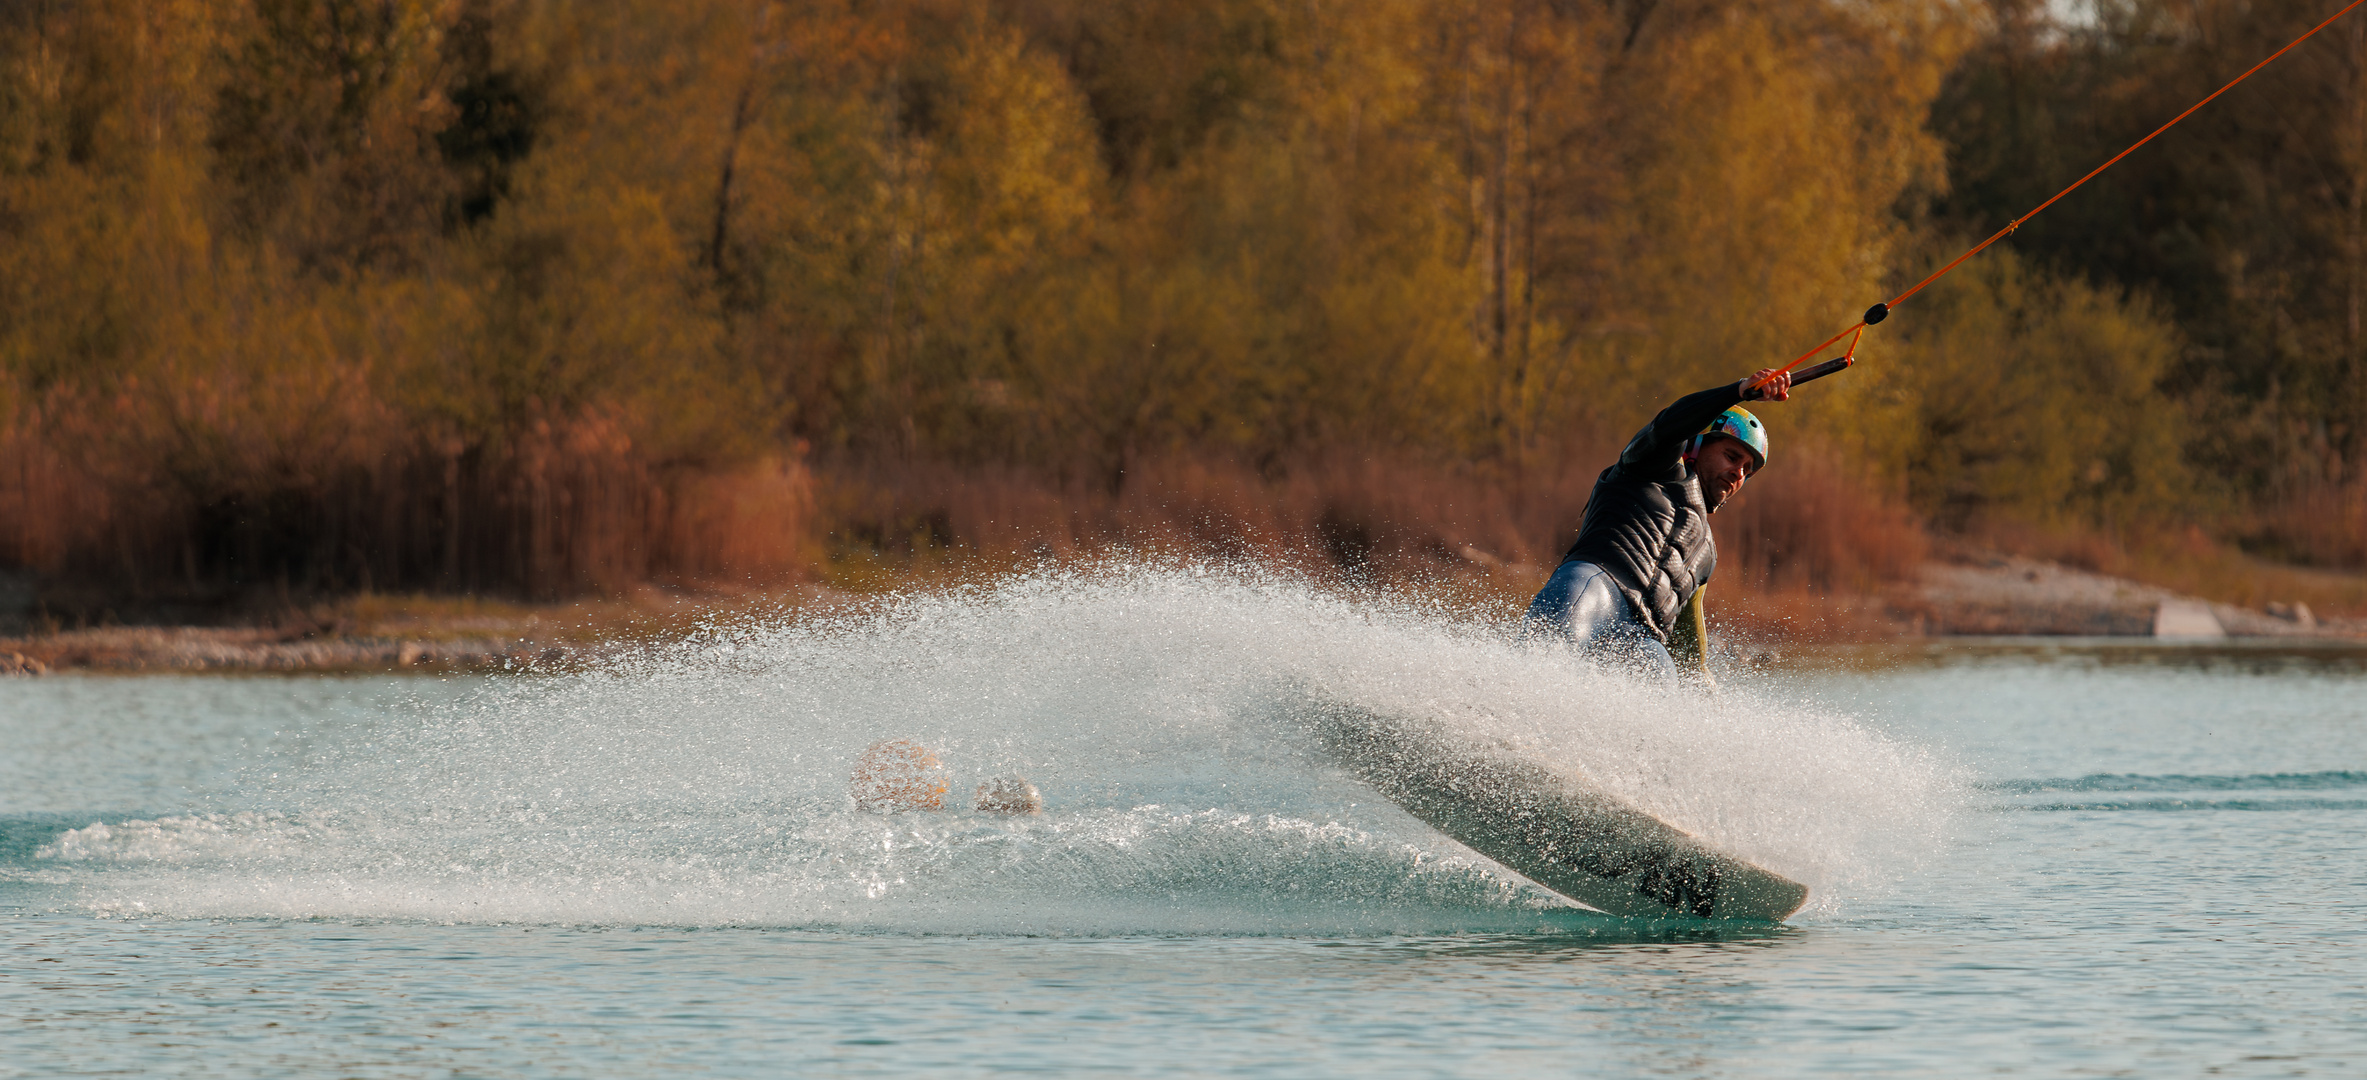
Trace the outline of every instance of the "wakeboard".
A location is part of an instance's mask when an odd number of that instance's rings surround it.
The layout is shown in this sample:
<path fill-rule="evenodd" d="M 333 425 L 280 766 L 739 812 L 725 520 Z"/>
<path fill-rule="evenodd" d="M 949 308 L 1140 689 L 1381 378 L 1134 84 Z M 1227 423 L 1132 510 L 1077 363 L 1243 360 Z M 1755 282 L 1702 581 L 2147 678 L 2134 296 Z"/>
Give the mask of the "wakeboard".
<path fill-rule="evenodd" d="M 1511 751 L 1456 738 L 1435 726 L 1388 717 L 1359 707 L 1327 702 L 1314 706 L 1316 737 L 1349 772 L 1428 825 L 1556 894 L 1610 914 L 1629 917 L 1682 917 L 1775 922 L 1794 914 L 1806 901 L 1807 886 L 1716 850 L 1685 832 L 1613 796 Z"/>

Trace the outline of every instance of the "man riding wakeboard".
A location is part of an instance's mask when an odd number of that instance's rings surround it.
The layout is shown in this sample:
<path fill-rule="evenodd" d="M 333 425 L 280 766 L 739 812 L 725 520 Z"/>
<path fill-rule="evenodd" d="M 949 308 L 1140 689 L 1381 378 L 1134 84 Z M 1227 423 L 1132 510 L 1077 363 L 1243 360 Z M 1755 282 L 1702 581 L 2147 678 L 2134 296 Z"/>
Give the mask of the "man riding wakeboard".
<path fill-rule="evenodd" d="M 1577 540 L 1529 607 L 1525 619 L 1531 628 L 1571 641 L 1590 654 L 1626 660 L 1673 679 L 1679 671 L 1669 646 L 1690 647 L 1687 668 L 1705 673 L 1699 595 L 1715 568 L 1716 552 L 1707 517 L 1734 496 L 1767 459 L 1766 429 L 1741 401 L 1787 401 L 1792 381 L 1790 374 L 1769 369 L 1742 380 L 1685 396 L 1664 409 L 1629 442 L 1616 463 L 1600 475 L 1585 508 Z"/>

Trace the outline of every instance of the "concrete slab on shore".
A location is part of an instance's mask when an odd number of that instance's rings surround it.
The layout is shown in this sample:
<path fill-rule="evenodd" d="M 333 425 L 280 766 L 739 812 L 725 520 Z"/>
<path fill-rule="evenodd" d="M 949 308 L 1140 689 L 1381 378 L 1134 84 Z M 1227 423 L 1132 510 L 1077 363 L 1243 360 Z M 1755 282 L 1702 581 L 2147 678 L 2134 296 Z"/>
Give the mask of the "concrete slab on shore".
<path fill-rule="evenodd" d="M 2170 639 L 2203 640 L 2225 639 L 2228 635 L 2206 602 L 2183 599 L 2166 599 L 2157 606 L 2153 626 L 2153 637 Z"/>

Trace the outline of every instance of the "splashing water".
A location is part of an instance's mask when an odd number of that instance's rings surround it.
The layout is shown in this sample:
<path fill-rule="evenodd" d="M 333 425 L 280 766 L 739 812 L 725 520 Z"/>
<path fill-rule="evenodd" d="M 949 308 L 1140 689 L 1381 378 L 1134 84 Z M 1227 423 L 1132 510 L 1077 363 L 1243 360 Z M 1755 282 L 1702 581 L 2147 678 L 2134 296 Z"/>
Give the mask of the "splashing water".
<path fill-rule="evenodd" d="M 1320 699 L 1448 721 L 1474 736 L 1509 743 L 1813 889 L 1810 917 L 1877 891 L 1935 848 L 1967 794 L 1943 761 L 1841 714 L 1769 701 L 1742 686 L 1707 695 L 1640 684 L 1591 668 L 1568 653 L 1411 603 L 1351 599 L 1264 574 L 1183 566 L 1120 565 L 1019 576 L 949 595 L 892 599 L 862 614 L 713 628 L 687 641 L 586 674 L 497 680 L 461 704 L 421 708 L 408 730 L 335 746 L 287 777 L 245 785 L 220 813 L 99 824 L 61 834 L 39 855 L 76 871 L 93 907 L 126 913 L 680 925 L 826 926 L 979 933 L 1421 932 L 1584 927 L 1606 918 L 1572 909 L 1424 826 L 1330 764 L 1306 729 L 1304 703 Z M 1044 792 L 1043 815 L 857 812 L 846 788 L 850 767 L 868 744 L 908 737 L 936 751 L 952 774 L 954 807 L 989 777 L 1022 775 Z"/>

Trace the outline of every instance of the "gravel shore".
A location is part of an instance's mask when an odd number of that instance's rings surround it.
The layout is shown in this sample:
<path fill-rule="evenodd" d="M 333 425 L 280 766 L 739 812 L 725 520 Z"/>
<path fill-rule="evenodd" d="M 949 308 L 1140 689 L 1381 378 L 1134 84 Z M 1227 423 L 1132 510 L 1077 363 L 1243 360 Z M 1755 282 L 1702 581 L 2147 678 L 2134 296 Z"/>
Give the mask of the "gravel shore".
<path fill-rule="evenodd" d="M 2273 604 L 2260 610 L 2207 601 L 2163 588 L 2041 561 L 2005 556 L 1971 556 L 1957 561 L 1926 563 L 1920 581 L 1898 590 L 1889 607 L 1910 635 L 2212 637 L 2319 639 L 2367 638 L 2367 618 L 2319 618 L 2304 604 Z"/>
<path fill-rule="evenodd" d="M 283 631 L 264 628 L 115 627 L 0 639 L 0 675 L 37 675 L 59 670 L 82 669 L 127 672 L 209 671 L 290 672 L 297 671 L 510 670 L 575 666 L 606 649 L 518 636 L 472 636 L 419 638 L 322 634 L 291 637 Z"/>

